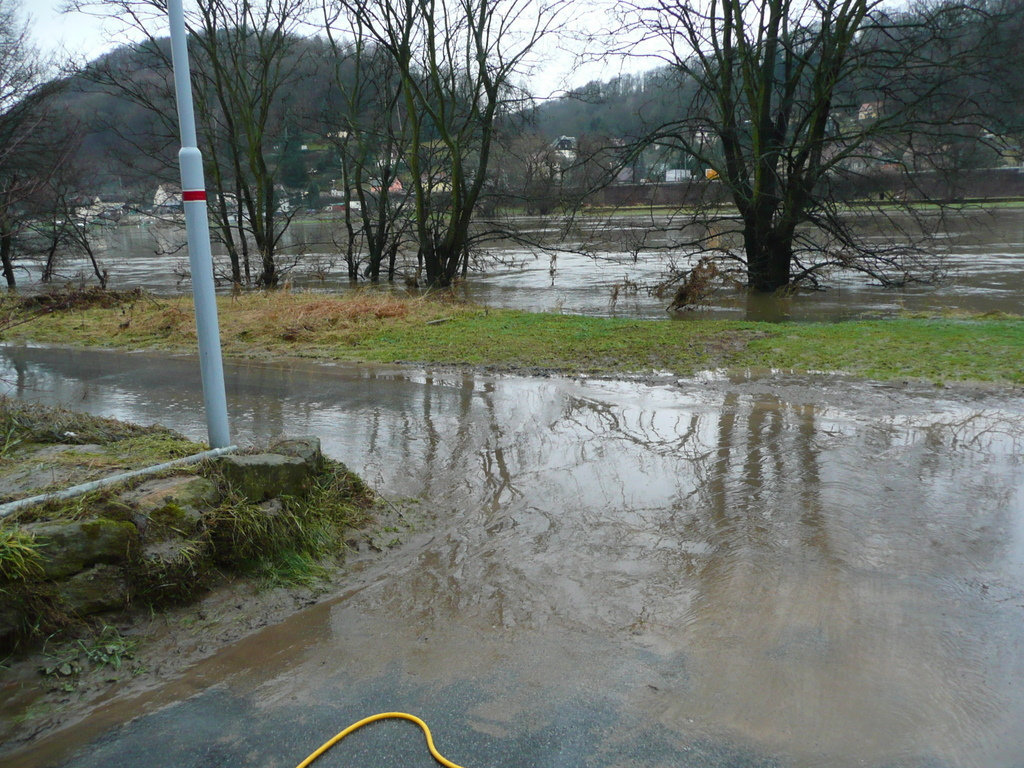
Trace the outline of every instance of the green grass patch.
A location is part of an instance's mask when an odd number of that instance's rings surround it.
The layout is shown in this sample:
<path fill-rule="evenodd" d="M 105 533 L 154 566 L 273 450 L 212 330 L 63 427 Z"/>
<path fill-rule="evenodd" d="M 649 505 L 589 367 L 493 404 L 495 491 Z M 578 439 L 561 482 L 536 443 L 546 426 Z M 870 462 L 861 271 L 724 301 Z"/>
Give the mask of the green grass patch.
<path fill-rule="evenodd" d="M 89 668 L 107 669 L 110 673 L 119 672 L 133 661 L 140 644 L 138 639 L 125 637 L 114 627 L 105 624 L 99 627 L 81 627 L 82 636 L 76 639 L 58 637 L 53 643 L 47 642 L 43 652 L 45 662 L 39 668 L 39 672 L 48 678 L 64 692 L 70 692 L 76 689 L 79 675 Z M 137 665 L 133 665 L 133 672 L 142 671 Z"/>
<path fill-rule="evenodd" d="M 784 326 L 777 331 L 749 341 L 730 361 L 734 365 L 800 371 L 836 371 L 873 379 L 923 379 L 935 382 L 966 381 L 1024 384 L 1024 320 L 895 319 L 891 320 Z"/>
<path fill-rule="evenodd" d="M 13 526 L 0 523 L 0 595 L 8 595 L 8 590 L 4 587 L 13 583 L 22 583 L 41 575 L 42 571 L 39 544 L 30 536 Z"/>
<path fill-rule="evenodd" d="M 110 486 L 94 490 L 66 499 L 54 499 L 26 507 L 13 513 L 18 522 L 24 523 L 42 520 L 82 520 L 99 517 L 115 520 L 126 520 L 130 518 L 131 508 L 119 500 L 117 493 L 124 489 L 117 486 Z M 58 490 L 66 484 L 56 484 L 48 490 Z"/>
<path fill-rule="evenodd" d="M 172 431 L 158 428 L 153 431 L 126 438 L 106 447 L 114 456 L 108 456 L 105 460 L 107 467 L 128 469 L 143 466 L 151 466 L 196 454 L 206 449 L 205 445 L 190 440 Z"/>
<path fill-rule="evenodd" d="M 319 555 L 305 551 L 295 550 L 283 550 L 273 560 L 265 559 L 260 562 L 259 572 L 265 584 L 271 587 L 292 587 L 297 586 L 312 587 L 328 579 L 332 570 L 324 564 L 325 554 Z"/>
<path fill-rule="evenodd" d="M 77 645 L 82 655 L 95 666 L 108 667 L 114 670 L 120 670 L 126 661 L 133 658 L 139 644 L 138 640 L 122 636 L 115 627 L 104 625 L 88 640 L 78 639 Z"/>
<path fill-rule="evenodd" d="M 885 320 L 831 323 L 765 323 L 695 318 L 680 321 L 607 318 L 488 309 L 443 298 L 403 298 L 390 293 L 365 291 L 336 296 L 282 291 L 220 298 L 221 345 L 228 355 L 259 357 L 297 356 L 336 361 L 487 366 L 507 370 L 549 370 L 570 373 L 609 374 L 648 373 L 655 370 L 688 375 L 704 369 L 781 369 L 795 371 L 834 371 L 880 379 L 918 378 L 939 381 L 975 380 L 1017 384 L 1024 380 L 1024 322 L 1018 317 L 903 317 Z M 8 340 L 139 349 L 194 350 L 194 323 L 188 298 L 134 301 L 114 307 L 96 305 L 53 313 L 5 331 Z M 0 449 L 7 433 L 0 422 Z"/>

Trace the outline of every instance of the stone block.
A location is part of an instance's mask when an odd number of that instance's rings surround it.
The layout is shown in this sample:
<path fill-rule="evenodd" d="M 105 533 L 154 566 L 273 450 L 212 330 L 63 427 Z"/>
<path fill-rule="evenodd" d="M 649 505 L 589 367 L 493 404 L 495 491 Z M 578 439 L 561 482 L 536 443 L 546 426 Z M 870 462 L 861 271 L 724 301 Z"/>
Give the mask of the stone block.
<path fill-rule="evenodd" d="M 317 471 L 321 470 L 323 466 L 323 457 L 319 438 L 315 436 L 302 436 L 291 438 L 280 438 L 271 443 L 268 449 L 270 453 L 300 458 L 308 464 L 312 470 Z"/>
<path fill-rule="evenodd" d="M 227 483 L 235 490 L 251 501 L 258 503 L 270 498 L 281 496 L 300 496 L 306 493 L 310 484 L 312 473 L 310 466 L 301 458 L 268 453 L 255 455 L 225 455 L 218 458 L 217 463 Z"/>
<path fill-rule="evenodd" d="M 200 527 L 204 511 L 216 505 L 220 499 L 220 492 L 215 483 L 205 478 L 191 475 L 149 480 L 121 497 L 137 510 L 135 520 L 140 532 L 148 536 L 160 535 L 164 532 L 188 535 L 196 532 Z"/>
<path fill-rule="evenodd" d="M 79 573 L 64 581 L 55 583 L 55 591 L 64 608 L 75 615 L 84 616 L 105 611 L 124 608 L 129 594 L 126 577 L 123 569 L 112 565 L 100 564 Z"/>
<path fill-rule="evenodd" d="M 184 604 L 190 601 L 209 584 L 212 572 L 210 544 L 207 539 L 168 538 L 163 540 L 146 544 L 142 549 L 132 575 L 133 600 L 150 605 Z"/>
<path fill-rule="evenodd" d="M 31 534 L 40 545 L 39 551 L 44 577 L 48 579 L 61 578 L 78 572 L 97 563 L 121 563 L 129 557 L 137 536 L 137 529 L 129 522 L 98 518 L 89 520 L 44 522 L 27 524 L 22 527 L 25 532 Z"/>

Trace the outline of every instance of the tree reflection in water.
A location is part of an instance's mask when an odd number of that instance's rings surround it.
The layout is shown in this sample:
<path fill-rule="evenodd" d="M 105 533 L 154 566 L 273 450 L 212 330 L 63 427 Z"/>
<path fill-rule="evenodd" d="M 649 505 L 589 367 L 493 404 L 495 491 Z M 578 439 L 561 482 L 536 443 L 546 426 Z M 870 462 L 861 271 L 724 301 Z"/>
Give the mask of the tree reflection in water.
<path fill-rule="evenodd" d="M 228 366 L 229 391 L 239 440 L 262 438 L 278 432 L 318 434 L 326 449 L 390 493 L 419 496 L 434 518 L 420 524 L 431 534 L 394 565 L 394 573 L 352 603 L 373 615 L 402 618 L 391 632 L 442 644 L 455 633 L 543 633 L 549 629 L 614 640 L 626 662 L 639 653 L 661 682 L 635 697 L 634 706 L 672 732 L 724 734 L 809 764 L 900 763 L 912 755 L 950 765 L 975 765 L 1020 742 L 1015 726 L 1024 715 L 1020 691 L 1003 683 L 1016 677 L 1024 643 L 1019 604 L 1024 602 L 1024 469 L 1021 462 L 1022 404 L 1008 395 L 896 388 L 812 378 L 689 381 L 667 384 L 504 377 L 458 372 L 239 363 Z M 6 348 L 0 374 L 18 397 L 48 399 L 143 422 L 161 421 L 196 435 L 201 401 L 186 360 Z"/>

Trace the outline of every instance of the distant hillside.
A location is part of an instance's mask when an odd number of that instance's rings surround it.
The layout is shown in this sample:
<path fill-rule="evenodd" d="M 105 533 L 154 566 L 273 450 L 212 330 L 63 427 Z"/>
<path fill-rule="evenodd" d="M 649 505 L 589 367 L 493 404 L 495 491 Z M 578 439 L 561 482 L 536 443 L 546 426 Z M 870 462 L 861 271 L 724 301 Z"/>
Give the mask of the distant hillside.
<path fill-rule="evenodd" d="M 91 192 L 142 200 L 150 196 L 160 180 L 175 181 L 177 177 L 174 167 L 178 144 L 172 83 L 165 61 L 169 56 L 169 39 L 162 39 L 156 51 L 146 46 L 134 45 L 122 46 L 90 62 L 84 71 L 66 78 L 65 88 L 58 97 L 58 107 L 68 122 L 79 126 L 83 139 L 78 155 L 80 160 L 94 170 Z M 317 69 L 313 56 L 308 56 L 309 65 L 298 62 L 296 76 L 302 87 L 289 90 L 274 105 L 281 131 L 308 132 L 311 141 L 321 137 L 317 124 L 322 112 L 331 108 L 331 80 Z M 113 91 L 108 83 L 114 77 L 139 93 L 144 88 L 154 110 Z M 298 57 L 314 52 L 322 56 L 325 44 L 316 38 L 303 41 Z"/>
<path fill-rule="evenodd" d="M 92 170 L 89 178 L 90 192 L 144 201 L 162 180 L 175 182 L 174 160 L 177 150 L 173 107 L 165 64 L 169 42 L 163 39 L 155 49 L 137 45 L 121 47 L 93 61 L 85 72 L 69 77 L 59 104 L 69 123 L 80 125 L 84 138 L 78 155 Z M 652 128 L 685 119 L 695 88 L 667 66 L 641 73 L 592 82 L 565 97 L 540 103 L 502 124 L 505 140 L 528 134 L 533 142 L 552 142 L 563 136 L 626 144 L 648 135 Z M 318 38 L 302 38 L 295 47 L 297 86 L 285 90 L 275 104 L 277 127 L 268 133 L 274 146 L 292 147 L 290 176 L 298 180 L 313 172 L 321 188 L 337 182 L 328 135 L 333 130 L 330 118 L 340 110 L 326 43 Z M 1012 145 L 1018 131 L 1024 136 L 1024 110 L 1021 106 L 1019 65 L 1023 64 L 1019 47 L 992 44 L 985 52 L 990 64 L 979 68 L 986 78 L 977 87 L 991 88 L 994 95 L 978 121 Z M 119 73 L 120 82 L 133 82 L 164 94 L 154 101 L 155 111 L 105 91 L 100 81 Z M 846 82 L 841 97 L 845 109 L 855 115 L 858 106 L 881 102 L 885 95 L 876 94 L 871 82 Z M 654 158 L 651 152 L 633 174 L 638 180 L 657 168 L 680 167 L 680 158 Z M 998 163 L 993 152 L 977 153 L 967 166 Z M 964 96 L 981 102 L 976 91 Z"/>
<path fill-rule="evenodd" d="M 168 85 L 161 57 L 168 54 L 169 41 L 163 39 L 159 53 L 137 45 L 124 45 L 91 62 L 85 72 L 67 78 L 65 91 L 59 96 L 59 107 L 69 123 L 79 125 L 84 136 L 79 157 L 94 169 L 92 193 L 131 196 L 150 195 L 158 179 L 175 180 L 167 171 L 177 152 L 177 144 L 172 132 L 173 106 L 165 101 L 165 120 L 153 111 L 113 93 L 97 81 L 113 72 L 123 73 L 124 77 L 156 88 Z M 506 131 L 535 133 L 552 140 L 562 135 L 586 135 L 632 139 L 642 136 L 649 126 L 672 120 L 684 106 L 683 95 L 666 70 L 656 70 L 638 75 L 624 75 L 605 82 L 594 81 L 563 98 L 540 104 L 524 119 L 507 122 Z M 324 137 L 317 135 L 318 110 L 329 109 L 334 100 L 330 78 L 311 65 L 302 78 L 302 89 L 286 95 L 279 106 L 279 112 L 302 116 L 300 129 L 307 132 L 302 141 L 316 143 Z M 309 52 L 323 53 L 323 42 L 312 38 L 307 44 Z"/>
<path fill-rule="evenodd" d="M 639 74 L 618 76 L 607 81 L 593 81 L 562 98 L 541 104 L 536 108 L 534 123 L 538 132 L 545 135 L 589 135 L 635 139 L 644 136 L 652 126 L 660 125 L 679 118 L 691 95 L 667 67 L 662 67 Z"/>

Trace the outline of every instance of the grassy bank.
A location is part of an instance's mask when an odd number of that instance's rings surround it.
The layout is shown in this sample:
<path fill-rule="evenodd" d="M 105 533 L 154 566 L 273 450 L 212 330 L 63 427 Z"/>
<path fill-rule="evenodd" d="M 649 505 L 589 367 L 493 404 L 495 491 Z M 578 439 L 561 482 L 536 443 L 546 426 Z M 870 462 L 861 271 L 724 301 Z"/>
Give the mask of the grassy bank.
<path fill-rule="evenodd" d="M 322 294 L 279 292 L 220 298 L 222 343 L 226 354 L 244 356 L 296 356 L 327 360 L 389 363 L 400 362 L 485 366 L 516 370 L 545 369 L 577 373 L 616 374 L 667 371 L 683 375 L 710 368 L 738 369 L 765 368 L 792 371 L 835 371 L 878 379 L 920 378 L 935 381 L 978 381 L 1024 384 L 1024 320 L 1016 317 L 935 317 L 834 323 L 779 324 L 691 318 L 680 322 L 587 317 L 497 310 L 436 299 L 413 299 L 366 292 L 337 297 Z M 64 302 L 54 311 L 9 303 L 4 312 L 6 329 L 0 340 L 129 349 L 195 350 L 195 333 L 189 298 L 157 299 L 133 294 L 114 307 L 107 302 Z"/>
<path fill-rule="evenodd" d="M 355 474 L 321 455 L 312 440 L 298 439 L 270 444 L 278 462 L 251 455 L 247 460 L 206 462 L 129 480 L 72 498 L 23 507 L 0 520 L 0 743 L 4 755 L 41 731 L 80 717 L 99 701 L 146 690 L 258 628 L 279 621 L 343 582 L 338 567 L 353 551 L 384 550 L 399 542 L 398 534 L 412 526 L 396 507 L 390 514 Z M 142 427 L 104 418 L 0 398 L 0 502 L 197 452 L 204 447 L 159 426 Z M 239 473 L 238 465 L 262 468 Z M 253 471 L 265 479 L 253 486 Z"/>
<path fill-rule="evenodd" d="M 268 499 L 254 497 L 221 462 L 207 462 L 131 479 L 67 499 L 46 501 L 19 509 L 0 520 L 0 651 L 82 624 L 83 617 L 132 606 L 152 609 L 188 603 L 227 574 L 242 574 L 271 586 L 311 586 L 331 573 L 330 567 L 344 558 L 346 538 L 368 522 L 375 497 L 359 478 L 340 464 L 319 456 L 300 461 L 304 474 L 298 480 L 294 466 L 274 488 L 285 488 Z M 201 451 L 204 447 L 160 426 L 141 427 L 104 418 L 0 398 L 0 502 L 23 498 L 111 475 L 117 471 L 147 466 Z"/>

